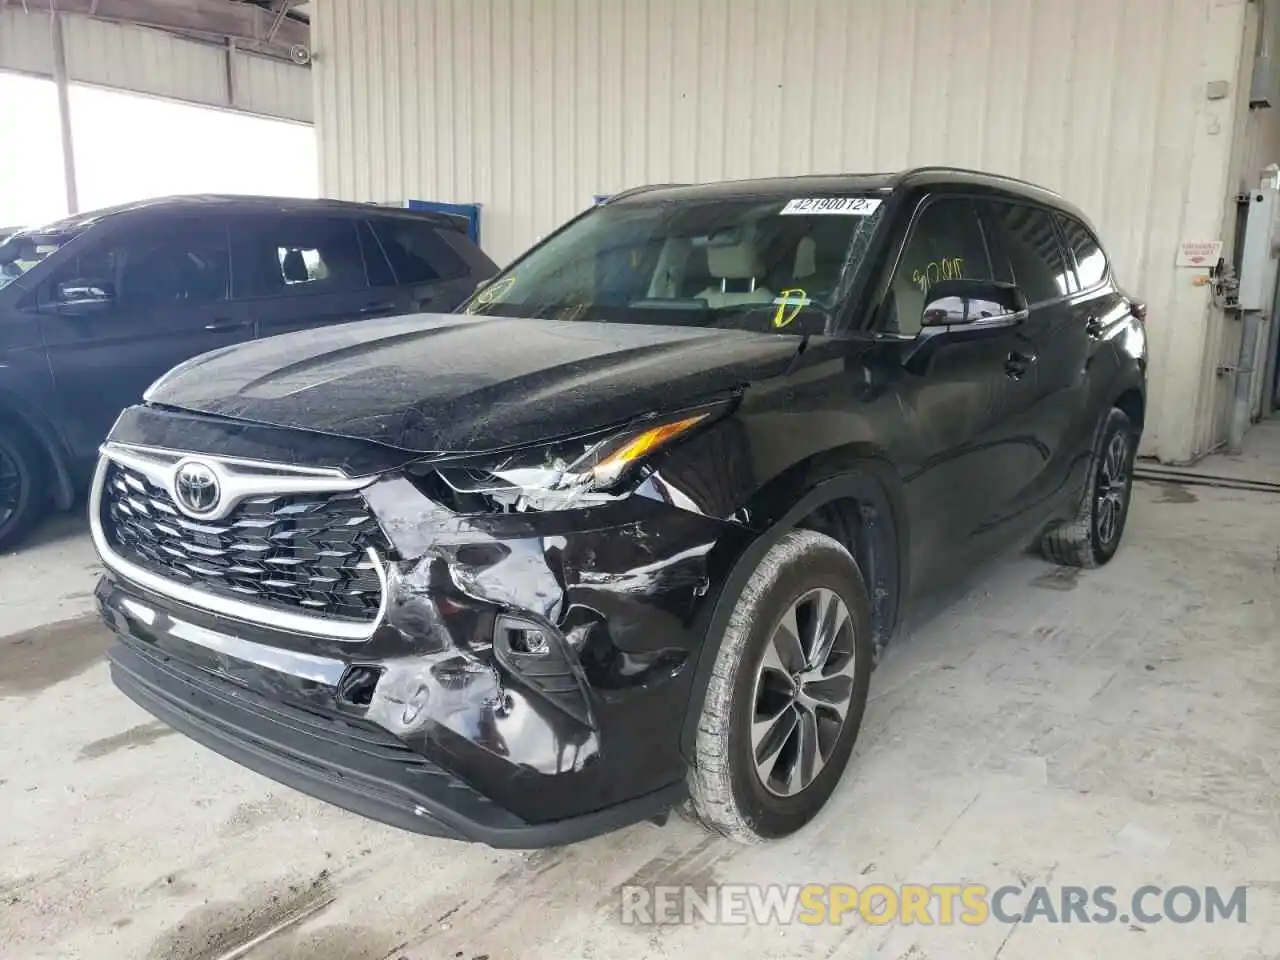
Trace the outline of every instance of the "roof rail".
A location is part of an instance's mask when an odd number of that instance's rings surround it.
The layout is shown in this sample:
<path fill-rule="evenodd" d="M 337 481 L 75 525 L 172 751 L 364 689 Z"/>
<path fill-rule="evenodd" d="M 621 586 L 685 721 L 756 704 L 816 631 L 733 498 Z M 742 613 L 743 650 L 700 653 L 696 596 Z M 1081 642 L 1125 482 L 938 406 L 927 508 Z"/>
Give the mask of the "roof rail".
<path fill-rule="evenodd" d="M 937 164 L 910 168 L 902 172 L 903 178 L 918 174 L 932 172 L 943 172 L 969 174 L 1007 182 L 1019 184 L 1033 188 L 1056 197 L 1063 196 L 1056 191 L 1034 182 L 1013 176 L 975 169 Z"/>

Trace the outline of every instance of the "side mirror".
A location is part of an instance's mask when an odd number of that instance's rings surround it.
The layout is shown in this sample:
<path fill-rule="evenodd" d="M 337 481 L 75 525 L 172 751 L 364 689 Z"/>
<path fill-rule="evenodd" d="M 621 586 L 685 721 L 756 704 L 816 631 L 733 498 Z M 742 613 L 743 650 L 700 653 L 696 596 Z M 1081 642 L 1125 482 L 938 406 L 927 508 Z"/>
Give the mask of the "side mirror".
<path fill-rule="evenodd" d="M 941 333 L 955 328 L 966 329 L 981 329 L 1013 326 L 1024 321 L 1028 315 L 1026 298 L 1016 285 L 996 281 L 969 279 L 950 279 L 936 282 L 929 288 L 922 318 L 922 333 Z"/>
<path fill-rule="evenodd" d="M 115 286 L 109 281 L 90 278 L 78 278 L 57 283 L 55 287 L 52 305 L 57 312 L 73 315 L 79 315 L 97 312 L 110 307 L 115 301 Z"/>

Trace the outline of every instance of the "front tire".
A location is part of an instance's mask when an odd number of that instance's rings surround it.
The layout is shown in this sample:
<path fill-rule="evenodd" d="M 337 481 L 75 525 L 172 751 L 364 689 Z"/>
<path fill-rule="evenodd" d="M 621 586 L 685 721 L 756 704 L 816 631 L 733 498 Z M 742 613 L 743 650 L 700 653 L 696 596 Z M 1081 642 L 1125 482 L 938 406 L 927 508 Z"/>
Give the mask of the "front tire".
<path fill-rule="evenodd" d="M 859 568 L 850 553 L 836 540 L 813 531 L 797 530 L 788 533 L 766 554 L 738 598 L 717 655 L 698 726 L 695 762 L 689 774 L 692 812 L 705 827 L 743 844 L 785 837 L 809 823 L 827 802 L 847 764 L 865 709 L 873 656 L 870 602 Z"/>
<path fill-rule="evenodd" d="M 1090 474 L 1078 513 L 1075 517 L 1050 527 L 1041 538 L 1040 549 L 1043 556 L 1051 562 L 1066 566 L 1093 568 L 1108 563 L 1117 551 L 1126 525 L 1130 502 L 1137 437 L 1128 415 L 1118 408 L 1112 408 L 1102 425 L 1092 460 Z"/>
<path fill-rule="evenodd" d="M 14 547 L 28 532 L 44 511 L 47 500 L 44 484 L 44 462 L 39 450 L 21 433 L 8 426 L 0 424 L 0 550 Z"/>

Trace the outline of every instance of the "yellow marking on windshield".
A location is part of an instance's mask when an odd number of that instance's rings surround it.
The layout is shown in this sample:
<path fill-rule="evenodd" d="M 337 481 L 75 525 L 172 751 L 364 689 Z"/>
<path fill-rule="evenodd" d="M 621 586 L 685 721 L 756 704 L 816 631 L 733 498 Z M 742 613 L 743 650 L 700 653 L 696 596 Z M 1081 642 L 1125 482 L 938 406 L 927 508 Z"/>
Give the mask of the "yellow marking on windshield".
<path fill-rule="evenodd" d="M 466 312 L 470 314 L 475 312 L 477 308 L 491 305 L 501 300 L 512 288 L 518 279 L 515 275 L 509 275 L 481 291 L 476 296 L 474 300 L 468 307 Z"/>
<path fill-rule="evenodd" d="M 801 288 L 789 288 L 783 290 L 778 298 L 773 301 L 779 306 L 773 318 L 773 326 L 778 329 L 786 328 L 796 319 L 803 307 L 811 302 L 807 297 L 805 290 Z"/>

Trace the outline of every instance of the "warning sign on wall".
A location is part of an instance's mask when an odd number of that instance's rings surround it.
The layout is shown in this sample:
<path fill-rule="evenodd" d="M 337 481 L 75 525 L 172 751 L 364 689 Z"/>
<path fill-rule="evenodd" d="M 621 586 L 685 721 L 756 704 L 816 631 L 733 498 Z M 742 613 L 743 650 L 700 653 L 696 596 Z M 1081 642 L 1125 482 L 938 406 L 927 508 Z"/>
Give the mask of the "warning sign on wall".
<path fill-rule="evenodd" d="M 1222 253 L 1223 242 L 1219 240 L 1213 241 L 1194 241 L 1184 240 L 1179 243 L 1176 263 L 1177 267 L 1201 267 L 1206 268 L 1215 266 Z"/>

